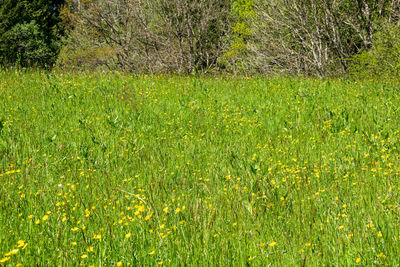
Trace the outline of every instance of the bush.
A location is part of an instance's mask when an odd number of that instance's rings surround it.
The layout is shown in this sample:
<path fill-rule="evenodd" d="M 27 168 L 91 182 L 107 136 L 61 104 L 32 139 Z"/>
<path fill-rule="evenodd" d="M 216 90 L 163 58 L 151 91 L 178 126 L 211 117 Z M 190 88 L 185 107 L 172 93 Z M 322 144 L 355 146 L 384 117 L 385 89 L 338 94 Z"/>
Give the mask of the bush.
<path fill-rule="evenodd" d="M 371 49 L 369 51 L 365 51 L 357 55 L 352 59 L 351 74 L 354 76 L 361 78 L 372 78 L 391 79 L 400 77 L 400 27 L 393 23 L 385 23 L 380 28 L 380 30 L 375 33 L 373 40 Z"/>
<path fill-rule="evenodd" d="M 50 62 L 53 62 L 56 56 L 52 49 L 45 42 L 45 34 L 36 23 L 34 20 L 29 23 L 17 24 L 3 36 L 2 42 L 0 43 L 1 61 L 7 64 L 16 64 L 24 67 L 35 66 L 35 65 L 43 67 Z"/>

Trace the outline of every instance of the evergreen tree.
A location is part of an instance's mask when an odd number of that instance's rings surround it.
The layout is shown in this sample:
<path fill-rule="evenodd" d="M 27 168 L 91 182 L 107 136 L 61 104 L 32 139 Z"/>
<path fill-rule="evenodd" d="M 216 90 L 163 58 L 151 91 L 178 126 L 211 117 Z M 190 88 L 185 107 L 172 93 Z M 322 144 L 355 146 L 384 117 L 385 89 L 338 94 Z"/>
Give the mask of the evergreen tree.
<path fill-rule="evenodd" d="M 64 4 L 66 0 L 0 0 L 0 64 L 5 65 L 10 65 L 19 64 L 22 66 L 49 66 L 54 63 L 59 48 L 58 41 L 63 33 L 62 28 L 62 21 L 59 14 L 61 8 Z"/>

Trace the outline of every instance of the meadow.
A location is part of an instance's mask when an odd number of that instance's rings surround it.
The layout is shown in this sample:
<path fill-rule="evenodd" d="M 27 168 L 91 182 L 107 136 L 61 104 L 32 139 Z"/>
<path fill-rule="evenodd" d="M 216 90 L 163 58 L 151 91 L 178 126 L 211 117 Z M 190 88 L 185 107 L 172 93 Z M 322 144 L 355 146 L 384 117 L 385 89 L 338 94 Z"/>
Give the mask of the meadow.
<path fill-rule="evenodd" d="M 0 71 L 0 265 L 23 266 L 130 266 L 346 266 L 395 265 L 400 263 L 400 87 L 387 83 L 297 78 L 138 76 L 118 73 L 72 74 L 38 72 Z"/>

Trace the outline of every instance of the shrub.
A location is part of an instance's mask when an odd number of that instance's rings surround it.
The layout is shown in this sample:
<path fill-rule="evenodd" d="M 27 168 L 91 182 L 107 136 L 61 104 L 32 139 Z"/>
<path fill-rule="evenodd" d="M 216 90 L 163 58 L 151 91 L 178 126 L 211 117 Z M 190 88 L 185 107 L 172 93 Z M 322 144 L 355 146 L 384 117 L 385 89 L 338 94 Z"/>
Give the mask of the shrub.
<path fill-rule="evenodd" d="M 387 79 L 398 78 L 400 75 L 400 29 L 399 25 L 392 23 L 384 23 L 375 34 L 373 40 L 371 49 L 369 51 L 365 51 L 357 55 L 352 59 L 351 74 L 360 78 L 375 78 Z"/>
<path fill-rule="evenodd" d="M 45 43 L 45 37 L 44 33 L 36 23 L 34 20 L 29 23 L 17 24 L 3 36 L 3 39 L 0 45 L 0 49 L 2 57 L 2 61 L 9 64 L 13 64 L 15 63 L 23 67 L 27 67 L 36 65 L 40 66 L 44 66 L 49 62 L 54 61 L 55 57 L 54 49 L 51 49 L 48 44 Z"/>

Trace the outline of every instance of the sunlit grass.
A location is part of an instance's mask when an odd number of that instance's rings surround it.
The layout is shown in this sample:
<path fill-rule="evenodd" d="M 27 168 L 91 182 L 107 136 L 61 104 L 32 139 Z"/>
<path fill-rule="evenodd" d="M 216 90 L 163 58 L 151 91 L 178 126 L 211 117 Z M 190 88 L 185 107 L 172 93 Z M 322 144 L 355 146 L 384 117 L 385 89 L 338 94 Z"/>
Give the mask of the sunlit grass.
<path fill-rule="evenodd" d="M 195 266 L 266 265 L 282 266 L 305 265 L 393 265 L 400 263 L 400 179 L 400 90 L 394 86 L 370 83 L 281 78 L 250 78 L 138 77 L 116 73 L 87 75 L 2 72 L 0 80 L 0 264 L 45 265 L 191 265 Z"/>

